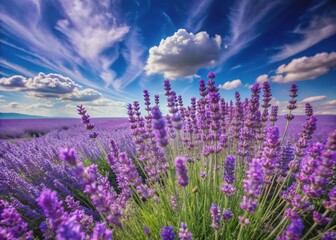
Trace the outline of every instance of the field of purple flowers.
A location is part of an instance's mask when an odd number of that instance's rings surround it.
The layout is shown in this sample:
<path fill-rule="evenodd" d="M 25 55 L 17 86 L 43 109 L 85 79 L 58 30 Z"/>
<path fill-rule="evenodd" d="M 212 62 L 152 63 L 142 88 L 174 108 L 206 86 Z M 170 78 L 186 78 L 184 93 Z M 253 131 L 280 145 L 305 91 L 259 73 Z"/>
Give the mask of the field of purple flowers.
<path fill-rule="evenodd" d="M 305 116 L 295 116 L 298 91 L 296 84 L 292 84 L 289 91 L 288 113 L 284 117 L 278 116 L 278 106 L 271 106 L 272 93 L 268 82 L 252 85 L 250 99 L 241 100 L 239 93 L 235 93 L 235 101 L 225 101 L 220 95 L 219 90 L 215 85 L 215 75 L 209 72 L 207 81 L 199 80 L 200 99 L 192 98 L 189 106 L 172 89 L 168 80 L 163 81 L 169 114 L 163 117 L 160 107 L 166 103 L 155 94 L 152 103 L 148 90 L 144 91 L 144 109 L 140 109 L 139 102 L 135 101 L 127 107 L 129 127 L 120 122 L 111 123 L 112 129 L 91 119 L 83 106 L 77 106 L 83 124 L 64 129 L 48 130 L 44 136 L 20 141 L 0 140 L 0 239 L 161 239 L 165 240 L 178 239 L 184 240 L 195 239 L 321 239 L 325 240 L 336 239 L 336 129 L 334 116 L 314 116 L 312 106 L 306 103 Z"/>

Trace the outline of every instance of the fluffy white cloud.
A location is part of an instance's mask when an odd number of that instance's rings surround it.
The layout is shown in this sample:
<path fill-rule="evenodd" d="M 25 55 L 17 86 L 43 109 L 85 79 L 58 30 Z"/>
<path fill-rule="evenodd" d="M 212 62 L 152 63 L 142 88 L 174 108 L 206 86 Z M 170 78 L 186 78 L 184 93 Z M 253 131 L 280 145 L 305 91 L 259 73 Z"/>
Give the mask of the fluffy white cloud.
<path fill-rule="evenodd" d="M 264 82 L 269 81 L 268 75 L 267 74 L 263 74 L 263 75 L 258 76 L 256 80 L 257 83 L 261 83 L 260 84 Z"/>
<path fill-rule="evenodd" d="M 325 39 L 332 36 L 336 33 L 336 23 L 335 25 L 336 18 L 336 14 L 326 16 L 317 16 L 313 18 L 309 24 L 304 27 L 301 25 L 296 28 L 293 33 L 297 34 L 302 36 L 301 40 L 297 42 L 291 44 L 287 44 L 281 47 L 281 51 L 272 57 L 272 62 L 279 61 L 287 58 L 305 50 Z"/>
<path fill-rule="evenodd" d="M 319 53 L 314 56 L 310 57 L 304 57 L 293 59 L 290 63 L 279 66 L 276 72 L 279 75 L 272 76 L 271 79 L 274 82 L 284 83 L 289 82 L 307 80 L 311 80 L 315 79 L 320 76 L 325 74 L 336 67 L 336 52 L 327 53 L 323 52 L 324 53 Z"/>
<path fill-rule="evenodd" d="M 326 96 L 314 96 L 306 98 L 301 101 L 303 103 L 309 103 L 323 100 L 327 98 Z"/>
<path fill-rule="evenodd" d="M 19 75 L 0 79 L 0 89 L 25 92 L 27 95 L 32 96 L 39 98 L 54 98 L 59 100 L 78 101 L 93 101 L 102 98 L 102 94 L 95 90 L 90 88 L 80 90 L 81 86 L 76 83 L 71 79 L 62 75 L 50 73 L 50 74 L 39 73 L 38 75 L 31 78 L 26 78 Z"/>
<path fill-rule="evenodd" d="M 240 79 L 235 79 L 237 80 L 230 81 L 232 82 L 228 81 L 223 84 L 220 84 L 218 87 L 222 89 L 229 90 L 231 90 L 239 87 L 242 86 L 242 83 Z"/>
<path fill-rule="evenodd" d="M 218 60 L 222 41 L 221 37 L 217 35 L 213 38 L 210 37 L 207 32 L 200 32 L 196 34 L 189 33 L 184 29 L 179 29 L 174 35 L 162 40 L 159 45 L 152 47 L 149 51 L 149 55 L 145 69 L 148 75 L 158 73 L 163 73 L 165 77 L 170 78 L 186 77 L 194 75 L 198 69 L 212 65 Z"/>

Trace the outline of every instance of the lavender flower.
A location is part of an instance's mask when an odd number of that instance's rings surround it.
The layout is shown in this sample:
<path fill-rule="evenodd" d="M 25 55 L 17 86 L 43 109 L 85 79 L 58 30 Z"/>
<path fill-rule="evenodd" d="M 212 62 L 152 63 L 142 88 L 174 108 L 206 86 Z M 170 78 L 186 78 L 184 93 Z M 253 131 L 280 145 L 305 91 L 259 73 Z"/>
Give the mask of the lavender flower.
<path fill-rule="evenodd" d="M 161 239 L 164 240 L 175 240 L 175 234 L 174 230 L 172 226 L 164 226 L 161 230 Z"/>
<path fill-rule="evenodd" d="M 231 155 L 228 155 L 224 164 L 224 171 L 223 178 L 225 182 L 229 184 L 233 184 L 235 179 L 234 175 L 235 161 L 235 157 Z"/>
<path fill-rule="evenodd" d="M 246 193 L 248 197 L 253 197 L 258 198 L 261 192 L 261 190 L 263 183 L 263 171 L 258 159 L 254 158 L 249 164 L 249 168 L 246 173 L 247 173 L 247 179 L 244 179 L 243 182 L 245 193 Z"/>
<path fill-rule="evenodd" d="M 222 214 L 223 220 L 226 221 L 230 220 L 234 215 L 233 214 L 230 210 L 224 210 Z"/>
<path fill-rule="evenodd" d="M 75 216 L 72 217 L 67 219 L 57 228 L 56 235 L 56 239 L 63 240 L 73 239 L 84 240 L 85 234 L 86 233 L 82 232 L 80 223 L 77 222 Z"/>
<path fill-rule="evenodd" d="M 207 76 L 208 78 L 213 79 L 216 77 L 215 74 L 216 73 L 210 72 L 209 72 Z"/>
<path fill-rule="evenodd" d="M 335 240 L 336 238 L 336 231 L 327 231 L 329 232 L 325 232 L 321 240 Z"/>
<path fill-rule="evenodd" d="M 287 227 L 283 233 L 278 239 L 279 240 L 286 240 L 295 239 L 299 240 L 301 236 L 304 229 L 304 226 L 302 220 L 299 218 L 293 218 L 289 226 Z"/>
<path fill-rule="evenodd" d="M 105 222 L 101 223 L 97 222 L 95 225 L 91 239 L 92 240 L 103 240 L 101 239 L 108 240 L 112 240 L 112 235 L 113 231 L 109 229 L 106 228 L 106 224 Z"/>
<path fill-rule="evenodd" d="M 53 191 L 49 189 L 45 189 L 41 194 L 37 201 L 39 205 L 42 209 L 43 210 L 52 229 L 57 229 L 60 224 L 65 220 L 66 216 L 66 215 L 62 206 L 62 201 L 58 200 L 57 194 L 56 191 Z"/>
<path fill-rule="evenodd" d="M 152 106 L 151 112 L 153 120 L 152 123 L 153 129 L 155 130 L 155 134 L 158 142 L 162 147 L 164 147 L 168 145 L 168 140 L 166 139 L 167 133 L 165 127 L 165 122 L 163 118 L 160 110 L 158 106 L 154 106 L 153 108 Z"/>
<path fill-rule="evenodd" d="M 77 164 L 76 159 L 77 159 L 75 151 L 73 148 L 61 148 L 60 150 L 59 157 L 61 160 L 71 165 L 72 166 L 76 166 Z"/>
<path fill-rule="evenodd" d="M 179 240 L 191 240 L 192 235 L 191 232 L 189 232 L 187 225 L 185 223 L 181 222 L 181 226 L 179 230 L 179 233 L 178 234 Z"/>
<path fill-rule="evenodd" d="M 212 220 L 212 222 L 211 227 L 215 229 L 219 229 L 220 227 L 221 216 L 220 209 L 216 204 L 212 204 L 210 209 Z"/>
<path fill-rule="evenodd" d="M 313 114 L 313 109 L 310 103 L 306 103 L 305 106 L 305 111 L 306 115 L 308 118 L 312 116 Z"/>
<path fill-rule="evenodd" d="M 18 213 L 15 208 L 9 205 L 5 202 L 2 200 L 0 200 L 0 239 L 32 239 L 32 231 L 28 231 L 28 224 L 23 221 L 21 217 Z"/>
<path fill-rule="evenodd" d="M 91 120 L 89 115 L 85 113 L 87 112 L 83 106 L 84 105 L 79 105 L 81 106 L 77 106 L 77 108 L 78 114 L 82 116 L 81 118 L 84 125 L 85 125 L 86 129 L 91 131 L 94 127 L 94 124 L 91 123 Z M 93 132 L 89 134 L 90 139 L 91 138 L 95 138 L 99 135 L 98 134 L 97 132 Z"/>
<path fill-rule="evenodd" d="M 178 184 L 184 187 L 186 187 L 188 184 L 189 179 L 188 178 L 188 169 L 184 158 L 179 156 L 177 158 L 176 156 L 175 163 L 176 171 L 178 178 Z"/>
<path fill-rule="evenodd" d="M 148 226 L 145 226 L 144 229 L 144 233 L 148 238 L 150 235 L 150 230 Z"/>

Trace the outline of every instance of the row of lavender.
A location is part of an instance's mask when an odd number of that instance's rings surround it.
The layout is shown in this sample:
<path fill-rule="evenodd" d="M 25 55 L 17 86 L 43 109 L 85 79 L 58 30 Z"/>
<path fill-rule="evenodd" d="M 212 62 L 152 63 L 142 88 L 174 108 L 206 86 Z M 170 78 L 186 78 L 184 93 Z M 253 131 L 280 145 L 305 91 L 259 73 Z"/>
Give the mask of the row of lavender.
<path fill-rule="evenodd" d="M 68 199 L 76 198 L 81 199 L 80 204 L 84 206 L 85 211 L 99 218 L 99 214 L 88 202 L 82 192 L 84 189 L 79 179 L 72 175 L 68 167 L 64 165 L 59 156 L 59 148 L 76 147 L 78 159 L 88 165 L 94 163 L 99 165 L 101 174 L 112 175 L 108 167 L 105 166 L 105 158 L 109 149 L 110 141 L 113 140 L 120 142 L 122 150 L 126 152 L 130 155 L 135 155 L 135 149 L 128 128 L 125 127 L 124 120 L 121 122 L 117 120 L 113 126 L 110 122 L 107 126 L 99 124 L 95 129 L 101 137 L 99 142 L 87 137 L 87 131 L 81 126 L 74 126 L 67 130 L 47 130 L 51 132 L 43 136 L 29 140 L 12 141 L 0 140 L 0 164 L 1 168 L 0 179 L 0 198 L 11 204 L 22 216 L 33 230 L 38 234 L 40 225 L 45 217 L 36 200 L 41 193 L 45 188 L 56 190 L 60 197 Z M 10 235 L 4 237 L 0 234 L 0 239 L 11 239 Z M 0 232 L 4 231 L 3 227 L 7 225 L 0 223 Z M 9 223 L 14 226 L 16 222 Z M 12 238 L 17 239 L 16 235 Z M 109 126 L 110 130 L 106 131 Z"/>
<path fill-rule="evenodd" d="M 165 80 L 164 87 L 170 114 L 163 118 L 159 107 L 160 103 L 158 94 L 154 96 L 155 104 L 151 104 L 148 91 L 144 90 L 144 95 L 146 116 L 142 118 L 138 101 L 127 106 L 131 131 L 136 148 L 136 154 L 125 153 L 124 143 L 119 140 L 111 142 L 110 151 L 106 159 L 117 181 L 117 186 L 113 186 L 110 179 L 102 174 L 99 164 L 89 164 L 79 157 L 81 148 L 73 142 L 71 148 L 61 148 L 60 159 L 66 163 L 58 165 L 77 181 L 79 191 L 74 195 L 65 196 L 57 186 L 42 186 L 43 192 L 35 199 L 46 219 L 39 228 L 45 238 L 72 239 L 109 239 L 113 236 L 118 239 L 175 239 L 176 231 L 179 239 L 248 239 L 335 239 L 336 190 L 335 186 L 336 148 L 336 131 L 332 133 L 327 141 L 313 144 L 312 139 L 317 120 L 310 105 L 306 105 L 306 118 L 296 143 L 286 142 L 286 135 L 296 107 L 297 87 L 293 84 L 290 90 L 289 112 L 286 116 L 287 123 L 281 135 L 277 126 L 277 107 L 270 104 L 272 97 L 268 81 L 261 86 L 256 83 L 251 89 L 251 98 L 241 101 L 239 93 L 236 93 L 236 102 L 226 102 L 220 95 L 214 81 L 215 75 L 209 72 L 209 81 L 199 80 L 201 99 L 191 98 L 191 106 L 184 106 L 182 98 L 172 91 L 169 80 Z M 97 132 L 84 108 L 80 106 L 78 110 L 87 129 L 91 131 L 89 136 L 99 142 L 106 142 L 105 136 Z M 20 233 L 12 226 L 6 226 L 8 236 L 24 237 L 27 226 L 23 226 Z M 7 216 L 11 207 L 2 203 L 2 213 Z M 263 88 L 263 99 L 260 105 L 260 92 Z"/>

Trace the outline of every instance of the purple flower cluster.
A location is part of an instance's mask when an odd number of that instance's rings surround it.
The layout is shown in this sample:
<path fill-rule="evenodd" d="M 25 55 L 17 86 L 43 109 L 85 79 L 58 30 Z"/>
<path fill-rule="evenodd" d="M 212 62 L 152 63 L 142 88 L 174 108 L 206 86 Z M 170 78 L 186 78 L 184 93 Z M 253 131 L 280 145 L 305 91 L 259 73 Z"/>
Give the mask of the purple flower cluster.
<path fill-rule="evenodd" d="M 185 223 L 181 222 L 181 226 L 179 230 L 178 236 L 179 238 L 179 240 L 191 240 L 192 236 L 192 234 L 188 229 L 187 225 Z"/>
<path fill-rule="evenodd" d="M 298 218 L 293 218 L 290 224 L 285 230 L 282 235 L 277 239 L 280 240 L 299 240 L 303 232 L 304 228 L 304 227 L 302 219 Z"/>
<path fill-rule="evenodd" d="M 15 208 L 4 201 L 0 199 L 0 239 L 33 239 L 32 233 L 33 232 L 28 230 L 28 224 L 22 220 L 21 216 L 20 216 Z"/>
<path fill-rule="evenodd" d="M 93 130 L 94 126 L 93 122 L 92 124 L 91 121 L 89 114 L 88 116 L 86 109 L 82 106 L 84 105 L 78 105 L 77 108 L 78 114 L 82 116 L 82 122 L 85 126 L 87 130 Z M 93 132 L 89 134 L 89 137 L 94 139 L 95 138 L 98 136 L 98 133 L 94 131 Z"/>
<path fill-rule="evenodd" d="M 230 155 L 229 156 L 228 155 L 224 164 L 224 172 L 223 176 L 224 182 L 222 186 L 222 190 L 228 197 L 232 196 L 235 190 L 235 188 L 233 185 L 235 179 L 234 172 L 235 164 L 235 160 L 234 156 Z"/>
<path fill-rule="evenodd" d="M 171 226 L 164 226 L 161 230 L 161 239 L 164 240 L 175 240 L 175 235 L 174 228 Z"/>
<path fill-rule="evenodd" d="M 249 164 L 249 168 L 246 172 L 247 178 L 243 180 L 243 184 L 245 193 L 246 194 L 243 198 L 240 204 L 240 207 L 245 211 L 249 213 L 253 213 L 255 210 L 257 206 L 258 201 L 257 200 L 261 192 L 264 181 L 264 175 L 262 167 L 260 163 L 260 159 L 254 158 Z M 246 218 L 241 221 L 246 222 Z"/>
<path fill-rule="evenodd" d="M 187 186 L 189 181 L 188 174 L 188 167 L 187 167 L 185 159 L 183 157 L 177 156 L 175 160 L 175 166 L 178 179 L 177 181 L 180 186 L 186 187 Z"/>

